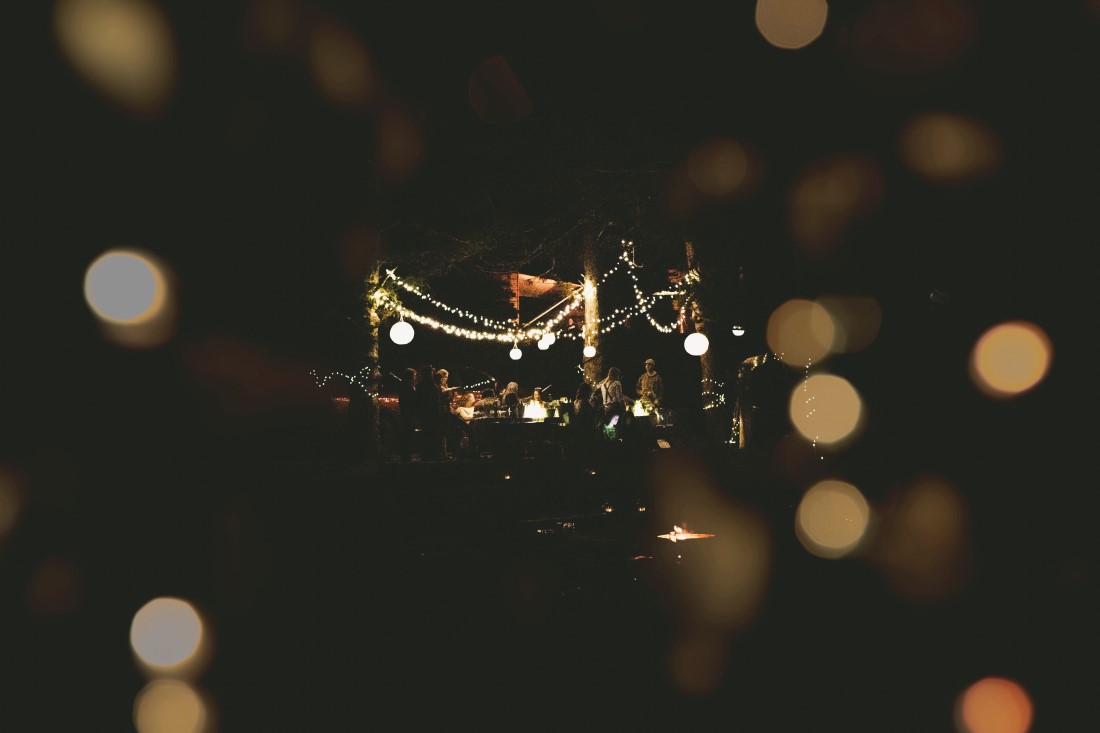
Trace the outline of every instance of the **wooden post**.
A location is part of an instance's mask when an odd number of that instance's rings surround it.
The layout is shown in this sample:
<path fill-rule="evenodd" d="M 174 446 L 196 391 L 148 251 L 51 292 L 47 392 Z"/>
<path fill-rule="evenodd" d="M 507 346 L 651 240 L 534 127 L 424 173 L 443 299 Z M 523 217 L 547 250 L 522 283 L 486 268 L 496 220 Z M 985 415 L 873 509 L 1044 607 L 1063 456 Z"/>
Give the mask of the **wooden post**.
<path fill-rule="evenodd" d="M 593 358 L 582 357 L 585 380 L 593 384 L 605 377 L 601 337 L 598 331 L 599 311 L 597 285 L 600 275 L 597 263 L 594 237 L 590 234 L 586 234 L 584 240 L 584 252 L 583 256 L 584 274 L 584 326 L 585 338 L 584 345 L 594 346 L 597 352 Z"/>

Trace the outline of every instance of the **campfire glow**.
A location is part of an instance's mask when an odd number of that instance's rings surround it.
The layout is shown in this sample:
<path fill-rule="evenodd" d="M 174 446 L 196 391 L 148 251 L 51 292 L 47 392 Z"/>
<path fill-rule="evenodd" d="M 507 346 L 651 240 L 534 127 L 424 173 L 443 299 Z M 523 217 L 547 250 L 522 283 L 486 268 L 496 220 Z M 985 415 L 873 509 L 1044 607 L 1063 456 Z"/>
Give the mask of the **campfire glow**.
<path fill-rule="evenodd" d="M 666 534 L 658 535 L 658 538 L 668 539 L 673 542 L 695 539 L 710 538 L 716 536 L 712 534 L 692 533 L 679 526 L 674 525 L 672 532 Z"/>

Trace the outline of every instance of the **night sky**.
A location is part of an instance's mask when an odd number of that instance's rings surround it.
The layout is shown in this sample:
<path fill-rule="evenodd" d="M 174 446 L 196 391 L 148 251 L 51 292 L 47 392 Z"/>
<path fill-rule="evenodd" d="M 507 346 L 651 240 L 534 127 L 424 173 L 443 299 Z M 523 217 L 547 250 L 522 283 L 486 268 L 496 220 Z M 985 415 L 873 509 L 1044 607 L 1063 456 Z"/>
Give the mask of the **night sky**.
<path fill-rule="evenodd" d="M 416 510 L 387 493 L 374 504 L 363 488 L 405 478 L 368 474 L 312 371 L 353 373 L 365 365 L 364 279 L 376 258 L 456 306 L 508 318 L 496 276 L 512 270 L 579 283 L 585 236 L 594 238 L 601 270 L 610 267 L 631 239 L 647 290 L 666 288 L 668 268 L 684 270 L 687 240 L 722 293 L 713 343 L 728 381 L 742 359 L 765 352 L 767 316 L 787 299 L 865 294 L 882 305 L 882 325 L 874 344 L 831 362 L 874 406 L 866 439 L 829 466 L 863 484 L 873 502 L 925 472 L 951 476 L 968 502 L 975 555 L 974 584 L 946 600 L 908 605 L 866 593 L 863 622 L 831 608 L 866 662 L 843 669 L 881 701 L 853 714 L 801 674 L 736 717 L 712 697 L 694 708 L 679 698 L 662 713 L 728 713 L 732 730 L 774 730 L 766 708 L 816 699 L 824 717 L 779 716 L 808 730 L 948 730 L 951 712 L 905 712 L 921 695 L 885 694 L 879 672 L 943 702 L 983 675 L 1020 680 L 1037 704 L 1034 731 L 1091 729 L 1095 725 L 1098 565 L 1088 383 L 1084 377 L 1092 256 L 1097 240 L 1100 4 L 1084 0 L 1023 4 L 958 0 L 833 0 L 823 33 L 802 49 L 777 49 L 757 29 L 754 2 L 378 3 L 259 1 L 218 3 L 161 2 L 171 74 L 150 92 L 119 92 L 73 59 L 71 39 L 94 29 L 86 17 L 70 37 L 54 25 L 66 3 L 40 3 L 19 26 L 18 96 L 9 107 L 9 214 L 5 217 L 1 467 L 20 498 L 12 529 L 0 521 L 0 601 L 9 639 L 0 670 L 28 723 L 0 718 L 5 731 L 71 730 L 68 713 L 91 729 L 125 729 L 141 681 L 125 639 L 135 609 L 156 594 L 190 596 L 220 615 L 223 660 L 205 683 L 224 708 L 225 730 L 283 730 L 264 693 L 291 698 L 285 730 L 363 730 L 373 726 L 349 697 L 364 680 L 360 659 L 402 652 L 397 640 L 377 646 L 362 625 L 387 584 L 436 603 L 394 564 L 364 562 L 379 578 L 353 577 L 360 554 L 425 551 L 440 562 L 428 573 L 460 599 L 471 589 L 448 577 L 446 560 L 391 529 L 416 525 Z M 153 254 L 171 271 L 178 317 L 167 341 L 139 349 L 113 342 L 83 297 L 84 275 L 96 256 L 119 246 Z M 418 326 L 412 346 L 392 345 L 382 322 L 381 367 L 388 374 L 427 363 L 571 396 L 580 379 L 576 341 L 510 361 L 505 344 L 467 343 Z M 1054 344 L 1051 371 L 1035 389 L 1010 401 L 985 398 L 967 377 L 967 354 L 986 328 L 1016 318 L 1039 325 Z M 698 360 L 639 318 L 607 337 L 603 354 L 632 387 L 646 357 L 656 357 L 677 408 L 698 412 Z M 776 596 L 793 605 L 866 582 L 859 569 L 825 576 L 792 555 Z M 940 112 L 972 125 L 962 154 L 942 139 L 915 159 L 907 143 L 915 121 Z M 749 659 L 767 658 L 798 615 L 779 600 L 739 649 Z M 736 150 L 748 161 L 743 181 L 714 193 L 716 150 Z M 80 592 L 34 593 L 44 562 L 72 567 Z M 454 655 L 477 649 L 438 631 L 409 645 L 427 666 L 435 642 Z M 511 680 L 517 718 L 489 719 L 493 728 L 524 729 L 535 703 Z M 748 493 L 737 498 L 785 522 L 795 499 Z M 350 488 L 307 469 L 328 462 L 365 481 Z M 460 482 L 475 504 L 483 477 L 449 478 L 443 471 L 418 480 Z M 600 639 L 580 621 L 554 631 L 590 646 Z M 300 596 L 332 592 L 332 623 Z M 435 686 L 400 687 L 414 704 L 431 705 Z M 550 717 L 560 729 L 579 723 L 566 698 Z M 951 170 L 952 156 L 987 150 L 975 169 Z M 876 655 L 877 639 L 892 640 L 912 664 Z M 569 666 L 559 659 L 535 675 L 544 687 Z M 801 642 L 823 654 L 837 651 L 803 627 Z M 313 664 L 334 670 L 328 687 L 307 681 Z M 630 633 L 662 635 L 668 628 L 634 619 Z M 413 504 L 434 517 L 437 485 Z M 327 688 L 345 697 L 311 719 Z M 631 700 L 624 683 L 603 688 L 618 705 Z M 251 620 L 259 605 L 284 602 L 284 612 Z M 411 633 L 398 610 L 375 621 Z M 625 592 L 603 606 L 622 613 L 636 597 Z M 471 610 L 453 616 L 487 630 L 491 624 Z M 512 642 L 530 643 L 537 633 L 519 623 Z M 503 640 L 484 653 L 512 664 Z M 588 664 L 623 672 L 588 648 Z M 438 681 L 462 667 L 452 659 L 437 668 Z M 1005 643 L 960 644 L 987 632 Z M 938 178 L 919 163 L 946 159 Z M 311 584 L 312 560 L 332 561 Z M 749 329 L 740 340 L 728 334 L 735 321 Z M 70 699 L 76 709 L 43 714 Z M 385 540 L 363 534 L 386 524 Z"/>

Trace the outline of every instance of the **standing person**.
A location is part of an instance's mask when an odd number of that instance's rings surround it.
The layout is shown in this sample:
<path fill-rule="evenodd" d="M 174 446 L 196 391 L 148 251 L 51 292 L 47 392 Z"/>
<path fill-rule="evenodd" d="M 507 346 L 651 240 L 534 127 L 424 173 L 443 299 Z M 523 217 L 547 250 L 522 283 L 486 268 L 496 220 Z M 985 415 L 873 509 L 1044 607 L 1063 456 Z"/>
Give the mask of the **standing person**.
<path fill-rule="evenodd" d="M 628 412 L 628 401 L 622 392 L 621 379 L 621 370 L 616 367 L 611 367 L 604 379 L 596 385 L 593 397 L 599 395 L 598 400 L 603 409 L 601 417 L 605 423 L 615 416 L 621 417 Z"/>
<path fill-rule="evenodd" d="M 441 460 L 444 456 L 444 430 L 442 393 L 438 382 L 439 378 L 432 366 L 428 365 L 420 368 L 416 392 L 420 409 L 421 434 L 423 443 L 422 454 L 423 460 Z"/>
<path fill-rule="evenodd" d="M 418 374 L 414 368 L 406 368 L 398 392 L 399 425 L 398 434 L 398 450 L 401 462 L 408 462 L 414 448 L 416 433 L 420 423 L 419 414 L 419 405 L 416 393 Z"/>
<path fill-rule="evenodd" d="M 451 458 L 457 451 L 459 439 L 455 436 L 456 422 L 456 415 L 452 406 L 453 400 L 453 393 L 456 388 L 449 385 L 449 371 L 443 367 L 435 371 L 435 378 L 439 394 L 440 404 L 439 420 L 442 433 L 442 453 L 444 458 Z"/>
<path fill-rule="evenodd" d="M 513 381 L 508 383 L 501 396 L 501 406 L 508 416 L 518 416 L 519 412 L 519 384 Z"/>
<path fill-rule="evenodd" d="M 655 367 L 655 359 L 647 358 L 644 364 L 644 373 L 637 379 L 636 392 L 647 412 L 653 412 L 660 404 L 663 398 L 663 382 Z"/>
<path fill-rule="evenodd" d="M 598 444 L 600 425 L 600 420 L 596 409 L 592 403 L 593 386 L 588 381 L 583 381 L 578 387 L 572 407 L 572 415 L 569 422 L 569 428 L 571 440 L 572 453 L 577 459 L 586 460 L 591 459 Z"/>

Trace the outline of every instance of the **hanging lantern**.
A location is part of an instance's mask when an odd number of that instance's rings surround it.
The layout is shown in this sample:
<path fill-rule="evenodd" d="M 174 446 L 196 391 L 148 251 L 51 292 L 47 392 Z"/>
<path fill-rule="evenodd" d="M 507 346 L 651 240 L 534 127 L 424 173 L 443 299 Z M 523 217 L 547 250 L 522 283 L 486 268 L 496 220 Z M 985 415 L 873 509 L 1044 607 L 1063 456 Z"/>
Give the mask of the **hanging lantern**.
<path fill-rule="evenodd" d="M 742 326 L 738 325 L 734 325 L 732 328 L 732 335 L 739 337 L 745 334 L 745 330 Z"/>
<path fill-rule="evenodd" d="M 556 341 L 556 336 L 551 332 L 547 332 L 542 336 L 542 340 L 546 342 L 548 346 L 553 345 Z"/>
<path fill-rule="evenodd" d="M 538 349 L 544 351 L 548 349 L 551 343 L 544 337 L 537 342 Z"/>
<path fill-rule="evenodd" d="M 405 345 L 411 342 L 414 337 L 414 330 L 410 323 L 400 320 L 391 326 L 389 333 L 391 340 L 398 345 Z"/>
<path fill-rule="evenodd" d="M 512 360 L 519 360 L 522 356 L 522 351 L 518 347 L 518 343 L 510 350 L 509 355 Z"/>
<path fill-rule="evenodd" d="M 709 347 L 709 340 L 704 334 L 697 332 L 693 332 L 686 337 L 684 343 L 684 347 L 688 354 L 695 356 L 701 356 L 706 353 Z"/>
<path fill-rule="evenodd" d="M 593 358 L 596 354 L 596 350 L 594 346 L 590 345 L 586 345 L 583 349 L 583 355 L 587 358 Z"/>

